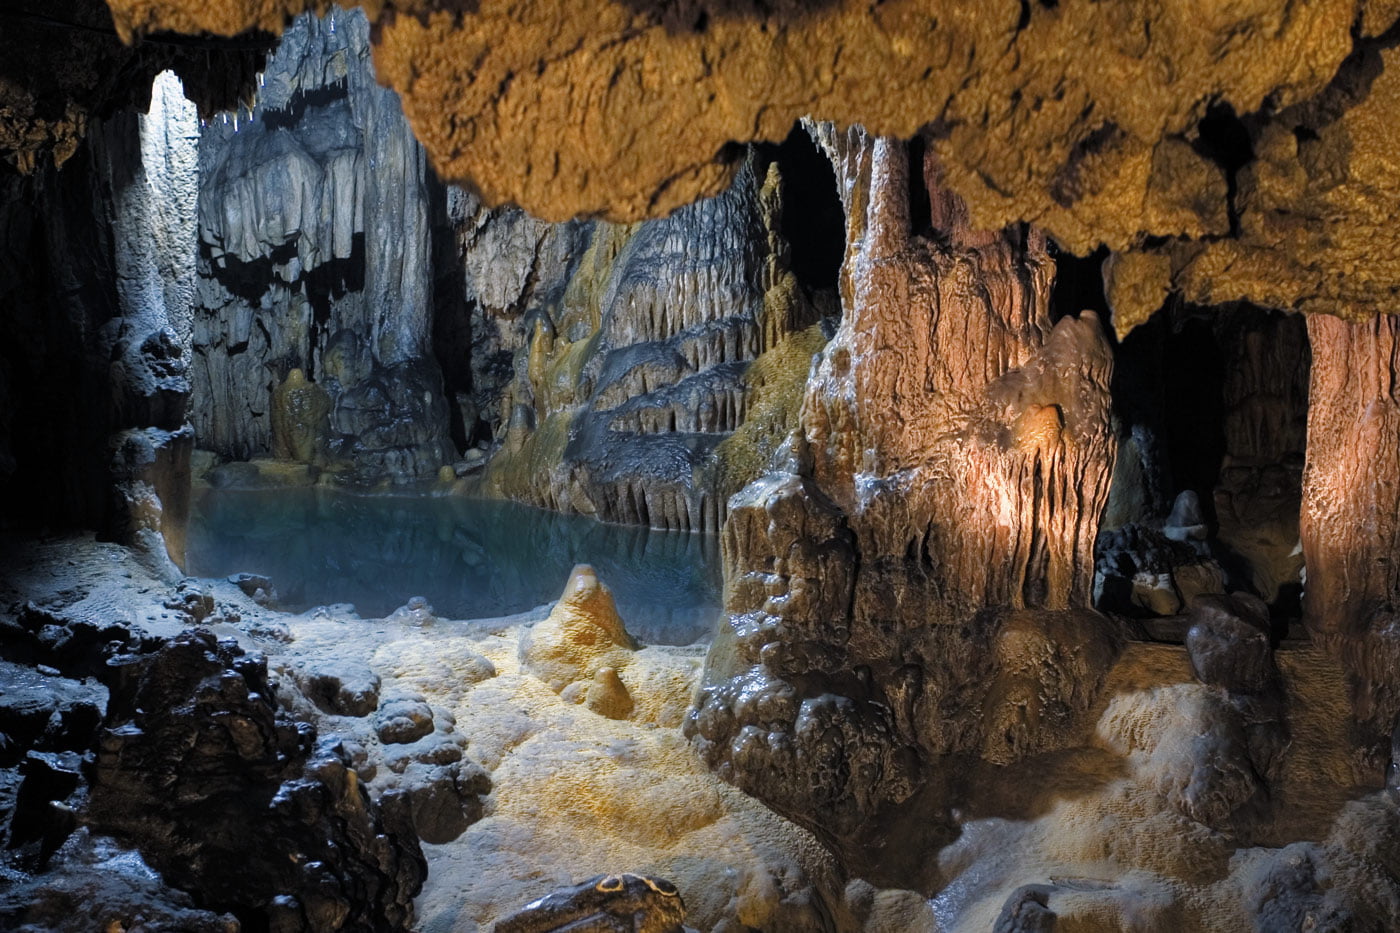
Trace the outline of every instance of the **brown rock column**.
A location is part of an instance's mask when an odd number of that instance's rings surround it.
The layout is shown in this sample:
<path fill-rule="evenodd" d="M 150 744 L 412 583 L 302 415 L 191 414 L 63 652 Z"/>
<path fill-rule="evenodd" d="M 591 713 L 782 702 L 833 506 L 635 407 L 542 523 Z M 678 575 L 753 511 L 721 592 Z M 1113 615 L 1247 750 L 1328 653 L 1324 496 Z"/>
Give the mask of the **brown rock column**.
<path fill-rule="evenodd" d="M 1039 231 L 1019 226 L 992 233 L 971 230 L 963 202 L 942 190 L 931 158 L 916 166 L 922 177 L 911 184 L 907 144 L 825 126 L 811 128 L 833 162 L 847 216 L 847 246 L 841 280 L 843 319 L 808 383 L 799 432 L 789 443 L 779 466 L 732 498 L 724 540 L 728 619 L 708 661 L 708 684 L 687 727 L 701 755 L 726 779 L 821 833 L 852 839 L 877 814 L 937 775 L 936 757 L 961 752 L 1002 762 L 1055 744 L 1069 717 L 1089 703 L 1114 652 L 1114 638 L 1090 606 L 1094 541 L 1108 494 L 1115 451 L 1109 420 L 1111 353 L 1093 313 L 1050 323 L 1049 300 L 1054 268 Z M 1030 660 L 1064 654 L 1085 660 L 1070 676 Z"/>
<path fill-rule="evenodd" d="M 1379 752 L 1381 740 L 1388 737 L 1400 707 L 1400 617 L 1395 610 L 1400 591 L 1400 567 L 1393 558 L 1400 549 L 1400 317 L 1379 316 L 1355 325 L 1323 314 L 1307 319 L 1313 356 L 1300 533 L 1307 571 L 1304 601 L 1305 622 L 1314 638 L 1341 653 L 1349 669 L 1359 739 L 1368 750 Z"/>
<path fill-rule="evenodd" d="M 962 201 L 941 188 L 932 159 L 920 166 L 935 236 L 911 236 L 908 161 L 904 144 L 882 139 L 851 146 L 853 136 L 824 132 L 826 146 L 844 177 L 870 178 L 865 203 L 848 221 L 848 250 L 842 273 L 844 319 L 808 389 L 803 416 L 818 483 L 847 513 L 864 559 L 901 561 L 891 580 L 869 575 L 858 591 L 857 613 L 869 621 L 908 612 L 911 596 L 926 606 L 931 621 L 958 621 L 983 607 L 1063 609 L 1090 604 L 1094 538 L 1107 497 L 1115 446 L 1108 429 L 1111 354 L 1092 312 L 1051 325 L 1047 308 L 1055 270 L 1040 232 L 1021 226 L 990 234 L 969 229 Z M 910 574 L 902 565 L 907 560 L 923 572 Z"/>

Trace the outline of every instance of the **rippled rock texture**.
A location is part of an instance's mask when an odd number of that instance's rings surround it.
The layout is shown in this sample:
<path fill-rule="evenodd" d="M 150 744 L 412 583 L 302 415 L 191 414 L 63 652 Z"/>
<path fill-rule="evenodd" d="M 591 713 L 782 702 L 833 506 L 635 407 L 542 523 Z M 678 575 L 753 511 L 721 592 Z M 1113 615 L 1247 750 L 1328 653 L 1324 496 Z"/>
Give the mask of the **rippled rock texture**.
<path fill-rule="evenodd" d="M 1051 322 L 1047 308 L 1053 268 L 1038 230 L 1016 227 L 994 235 L 970 231 L 963 204 L 940 186 L 935 155 L 913 159 L 904 143 L 825 125 L 812 128 L 835 164 L 847 213 L 847 250 L 841 277 L 843 322 L 813 371 L 796 433 L 777 469 L 736 495 L 723 540 L 729 617 L 710 663 L 710 685 L 687 726 L 702 755 L 726 777 L 785 813 L 837 836 L 852 833 L 884 805 L 905 799 L 936 770 L 935 757 L 964 752 L 1004 762 L 1056 742 L 1054 724 L 1086 706 L 1117 650 L 1105 620 L 1088 610 L 1093 573 L 1093 545 L 1114 465 L 1108 389 L 1112 359 L 1100 323 L 1092 312 Z"/>
<path fill-rule="evenodd" d="M 786 188 L 781 162 L 771 154 L 753 153 L 732 188 L 715 198 L 682 208 L 669 218 L 636 224 L 544 224 L 514 212 L 483 213 L 470 223 L 465 256 L 483 338 L 475 371 L 479 388 L 497 385 L 498 412 L 483 411 L 504 434 L 483 481 L 488 492 L 607 520 L 675 529 L 717 531 L 724 520 L 726 497 L 750 478 L 796 417 L 796 390 L 806 377 L 812 353 L 823 343 L 817 300 L 795 277 L 780 227 Z M 752 410 L 760 413 L 746 433 L 735 436 Z"/>
<path fill-rule="evenodd" d="M 1400 397 L 1397 393 L 1397 368 L 1400 364 L 1400 327 L 1393 316 L 1352 324 L 1326 317 L 1308 319 L 1308 332 L 1314 350 L 1308 418 L 1308 453 L 1301 520 L 1303 552 L 1308 566 L 1303 615 L 1313 638 L 1339 653 L 1346 663 L 1362 753 L 1382 766 L 1390 752 L 1390 738 L 1400 712 L 1400 626 L 1395 609 L 1400 587 L 1394 556 L 1400 544 Z"/>
<path fill-rule="evenodd" d="M 1371 209 L 1376 198 L 1395 200 L 1400 184 L 1387 151 L 1397 105 L 1392 3 L 1340 0 L 1286 7 L 1260 0 L 1201 9 L 1154 1 L 1125 5 L 1005 3 L 976 6 L 932 0 L 869 4 L 846 0 L 821 4 L 596 0 L 564 9 L 554 2 L 402 0 L 368 5 L 379 25 L 377 69 L 404 97 L 406 112 L 444 178 L 473 182 L 491 203 L 514 202 L 545 218 L 602 215 L 626 221 L 661 215 L 726 187 L 738 168 L 733 143 L 780 139 L 803 114 L 906 138 L 928 124 L 951 189 L 967 199 L 975 225 L 992 230 L 1014 220 L 1032 221 L 1068 248 L 1084 255 L 1101 242 L 1120 253 L 1111 292 L 1120 334 L 1146 319 L 1173 289 L 1202 304 L 1248 299 L 1262 305 L 1356 316 L 1386 311 L 1399 278 L 1387 214 Z M 194 0 L 109 0 L 119 29 L 136 33 L 158 28 L 231 34 L 253 26 L 276 30 L 305 0 L 230 3 L 212 9 Z"/>
<path fill-rule="evenodd" d="M 200 446 L 236 460 L 273 453 L 335 469 L 360 483 L 425 479 L 456 458 L 447 441 L 448 408 L 431 342 L 434 303 L 430 224 L 433 199 L 445 199 L 406 123 L 395 94 L 376 85 L 369 61 L 369 25 L 362 14 L 342 12 L 323 19 L 305 15 L 285 35 L 263 74 L 254 109 L 215 118 L 200 135 L 199 283 L 194 335 L 194 425 Z M 315 384 L 329 400 L 329 411 L 309 413 L 284 396 L 288 377 Z"/>

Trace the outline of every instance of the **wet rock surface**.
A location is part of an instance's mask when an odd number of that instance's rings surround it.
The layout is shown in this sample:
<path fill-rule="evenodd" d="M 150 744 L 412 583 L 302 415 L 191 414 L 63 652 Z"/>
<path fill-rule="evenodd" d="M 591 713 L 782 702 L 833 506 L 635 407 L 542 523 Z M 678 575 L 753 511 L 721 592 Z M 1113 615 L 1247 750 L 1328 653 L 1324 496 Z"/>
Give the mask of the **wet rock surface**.
<path fill-rule="evenodd" d="M 903 144 L 824 126 L 813 128 L 836 168 L 847 210 L 847 252 L 840 279 L 844 319 L 809 380 L 799 430 L 772 472 L 734 497 L 724 536 L 728 621 L 709 663 L 708 685 L 686 727 L 702 756 L 724 777 L 820 832 L 847 835 L 887 804 L 904 802 L 929 775 L 927 757 L 983 749 L 1000 760 L 1033 751 L 1043 709 L 1083 709 L 1115 654 L 1112 630 L 1085 612 L 1091 595 L 1094 541 L 1112 470 L 1107 387 L 1112 358 L 1092 312 L 1051 325 L 1045 311 L 1053 270 L 1034 229 L 984 235 L 967 229 L 964 205 L 940 187 L 933 157 L 912 163 Z M 927 200 L 939 237 L 911 236 L 911 188 Z M 1084 662 L 1061 674 L 1055 658 L 1072 654 Z M 1040 613 L 1036 622 L 1014 622 L 1018 610 Z M 927 318 L 903 313 L 908 306 L 928 309 Z M 1028 690 L 1036 702 L 1014 716 Z"/>
<path fill-rule="evenodd" d="M 149 657 L 113 657 L 113 693 L 98 749 L 89 814 L 93 824 L 134 843 L 171 884 L 196 893 L 201 901 L 264 923 L 295 930 L 394 930 L 410 919 L 413 901 L 426 871 L 408 815 L 372 802 L 345 761 L 333 748 L 317 747 L 315 729 L 280 712 L 267 682 L 266 661 L 202 630 L 177 636 Z M 278 853 L 262 849 L 267 838 L 282 839 Z"/>
<path fill-rule="evenodd" d="M 595 877 L 572 887 L 551 893 L 496 923 L 493 933 L 549 933 L 573 928 L 624 933 L 682 933 L 686 909 L 679 892 L 672 883 L 663 879 L 625 873 Z"/>
<path fill-rule="evenodd" d="M 241 928 L 236 917 L 196 908 L 187 894 L 168 887 L 137 853 L 106 837 L 94 836 L 86 829 L 81 829 L 68 839 L 52 860 L 47 873 L 33 877 L 7 877 L 0 887 L 0 923 L 17 933 L 87 933 L 92 930 L 139 929 L 185 933 L 234 933 Z"/>
<path fill-rule="evenodd" d="M 448 406 L 430 339 L 434 306 L 430 199 L 446 197 L 431 175 L 393 94 L 375 84 L 369 61 L 369 26 L 361 13 L 341 13 L 337 24 L 311 16 L 301 18 L 268 61 L 253 109 L 208 122 L 200 135 L 199 252 L 192 372 L 194 405 L 191 416 L 201 447 L 238 460 L 269 455 L 324 467 L 356 486 L 427 479 L 456 457 L 448 441 Z"/>

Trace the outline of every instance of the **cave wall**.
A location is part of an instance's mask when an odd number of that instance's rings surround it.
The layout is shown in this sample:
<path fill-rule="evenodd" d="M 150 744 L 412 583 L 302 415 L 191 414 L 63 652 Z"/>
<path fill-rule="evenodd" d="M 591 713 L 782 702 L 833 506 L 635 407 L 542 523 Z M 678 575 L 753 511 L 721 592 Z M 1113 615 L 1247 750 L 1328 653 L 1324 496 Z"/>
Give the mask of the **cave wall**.
<path fill-rule="evenodd" d="M 771 472 L 735 495 L 723 538 L 727 615 L 709 662 L 708 685 L 686 726 L 702 757 L 726 779 L 826 836 L 851 837 L 888 805 L 901 802 L 937 774 L 941 756 L 969 753 L 1002 763 L 1055 743 L 1059 725 L 1088 702 L 1116 648 L 1108 622 L 1089 610 L 1098 522 L 1106 504 L 1115 451 L 1108 404 L 1112 357 L 1101 323 L 1092 311 L 1050 323 L 1048 308 L 1054 269 L 1040 231 L 1018 225 L 993 234 L 972 230 L 964 204 L 941 185 L 937 156 L 899 141 L 826 125 L 811 128 L 835 165 L 846 210 L 847 247 L 841 274 L 842 321 L 808 382 L 799 427 Z"/>
<path fill-rule="evenodd" d="M 190 138 L 179 130 L 195 126 L 193 110 L 169 75 L 154 85 L 150 116 L 124 112 L 95 123 L 61 169 L 49 164 L 26 177 L 8 173 L 0 179 L 0 243 L 0 302 L 10 337 L 0 355 L 5 414 L 0 421 L 0 481 L 4 483 L 5 519 L 14 525 L 56 529 L 90 528 L 139 547 L 158 561 L 182 560 L 192 435 L 186 420 L 189 389 L 183 340 L 188 339 L 193 271 L 194 164 Z"/>
<path fill-rule="evenodd" d="M 468 291 L 474 310 L 473 383 L 477 394 L 462 403 L 488 421 L 501 440 L 481 482 L 484 491 L 605 520 L 687 530 L 719 531 L 729 495 L 758 473 L 793 421 L 812 354 L 826 339 L 819 326 L 823 290 L 802 287 L 793 272 L 781 225 L 785 186 L 780 156 L 753 152 L 729 190 L 660 219 L 627 226 L 594 221 L 547 225 L 516 210 L 487 211 L 479 206 L 462 224 Z M 834 183 L 829 174 L 802 196 L 835 199 Z"/>
<path fill-rule="evenodd" d="M 301 455 L 355 483 L 405 482 L 430 476 L 455 459 L 448 435 L 448 407 L 432 343 L 435 273 L 431 221 L 446 192 L 434 179 L 392 93 L 376 84 L 369 58 L 369 24 L 362 13 L 341 11 L 324 17 L 299 17 L 268 62 L 252 110 L 225 114 L 205 125 L 200 141 L 198 304 L 194 323 L 193 422 L 200 447 L 234 460 L 290 454 L 293 443 L 274 449 L 275 393 L 295 369 L 326 393 L 329 409 L 309 431 L 318 436 Z"/>

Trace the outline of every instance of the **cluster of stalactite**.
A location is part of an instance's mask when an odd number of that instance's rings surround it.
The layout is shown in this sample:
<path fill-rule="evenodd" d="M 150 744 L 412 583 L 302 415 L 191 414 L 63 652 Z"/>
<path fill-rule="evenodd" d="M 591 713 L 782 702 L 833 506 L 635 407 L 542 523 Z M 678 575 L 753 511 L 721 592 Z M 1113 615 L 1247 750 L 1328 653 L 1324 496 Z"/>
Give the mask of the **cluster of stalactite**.
<path fill-rule="evenodd" d="M 766 475 L 733 498 L 723 540 L 728 614 L 688 731 L 702 756 L 726 778 L 821 832 L 841 838 L 934 778 L 940 756 L 967 753 L 1002 763 L 1054 746 L 1057 727 L 1088 707 L 1128 628 L 1095 610 L 1095 543 L 1109 506 L 1120 434 L 1110 391 L 1114 358 L 1104 325 L 1091 310 L 1051 320 L 1048 305 L 1056 274 L 1040 231 L 1016 225 L 994 234 L 971 229 L 964 204 L 940 185 L 937 158 L 902 142 L 814 123 L 810 128 L 834 164 L 846 212 L 848 244 L 841 275 L 842 322 L 808 380 L 798 428 Z M 1400 371 L 1394 318 L 1352 324 L 1325 315 L 1309 318 L 1306 335 L 1286 319 L 1242 309 L 1205 328 L 1223 350 L 1219 408 L 1221 446 L 1199 495 L 1214 498 L 1207 509 L 1192 490 L 1137 532 L 1160 539 L 1165 559 L 1191 565 L 1177 571 L 1180 597 L 1161 633 L 1219 611 L 1283 638 L 1288 594 L 1306 560 L 1304 622 L 1313 640 L 1343 659 L 1350 679 L 1358 774 L 1382 774 L 1400 706 L 1400 579 L 1392 557 L 1400 546 Z M 1297 518 L 1305 410 L 1307 467 L 1301 478 L 1301 533 Z M 1025 656 L 1056 659 L 1023 671 Z M 1268 528 L 1248 527 L 1256 514 L 1268 518 Z"/>

